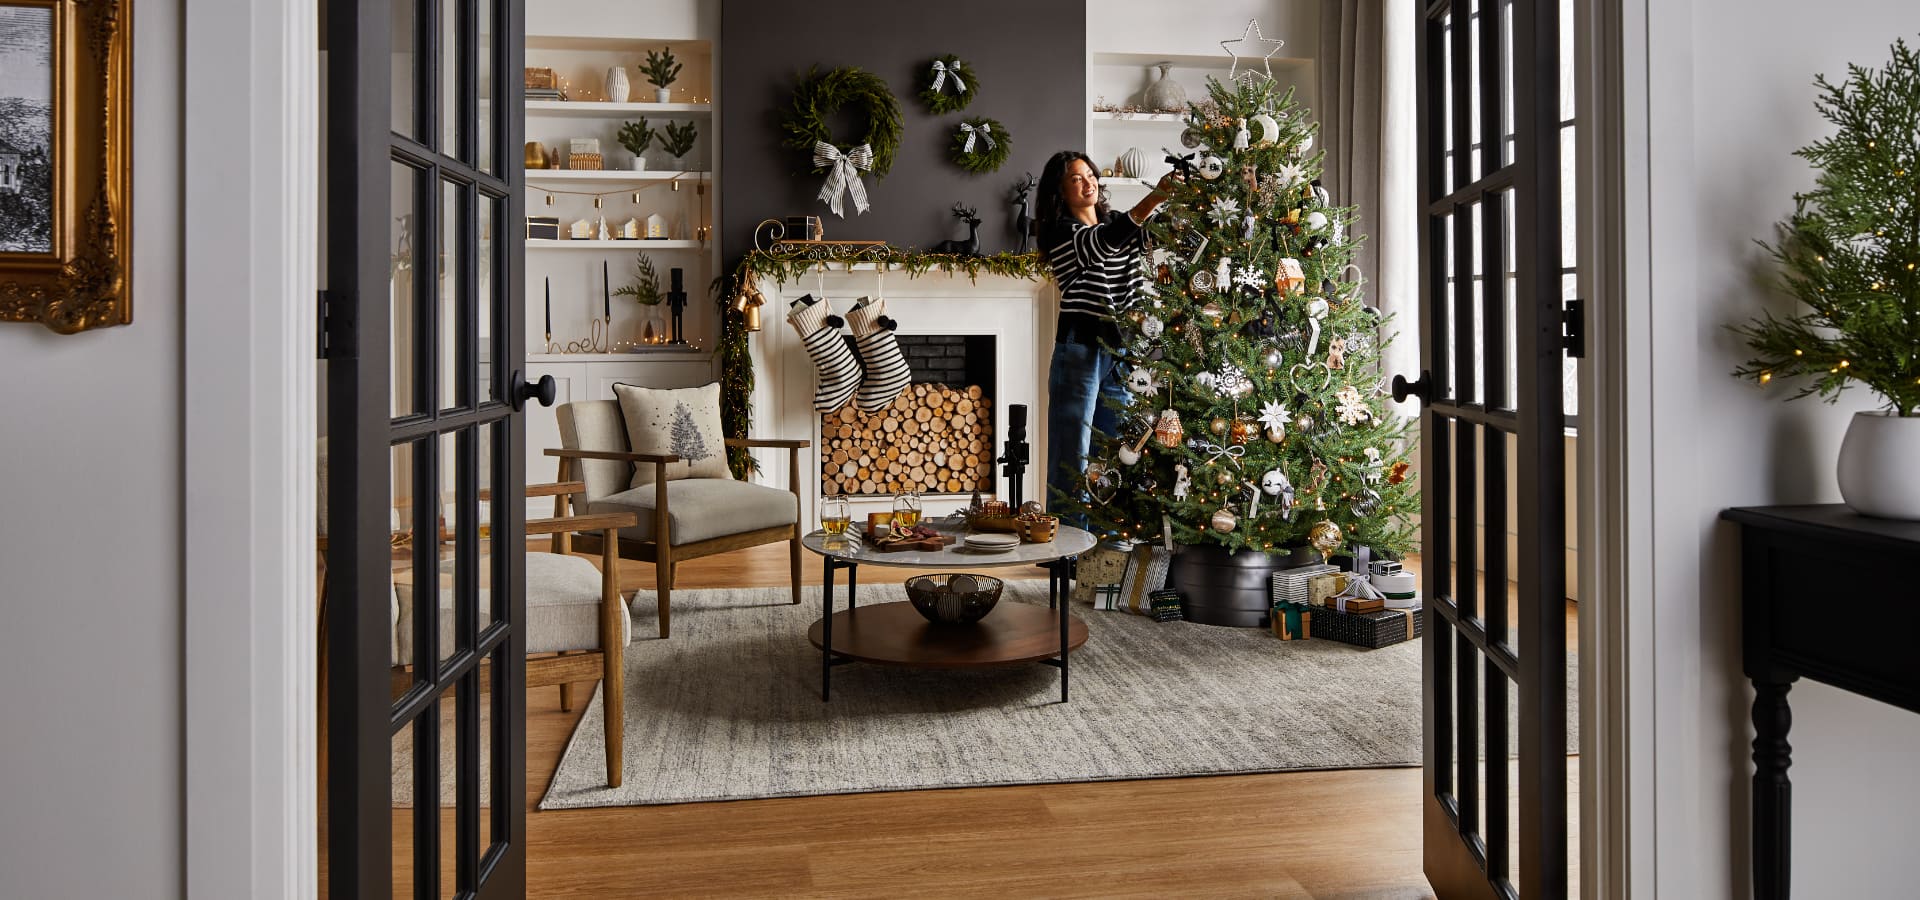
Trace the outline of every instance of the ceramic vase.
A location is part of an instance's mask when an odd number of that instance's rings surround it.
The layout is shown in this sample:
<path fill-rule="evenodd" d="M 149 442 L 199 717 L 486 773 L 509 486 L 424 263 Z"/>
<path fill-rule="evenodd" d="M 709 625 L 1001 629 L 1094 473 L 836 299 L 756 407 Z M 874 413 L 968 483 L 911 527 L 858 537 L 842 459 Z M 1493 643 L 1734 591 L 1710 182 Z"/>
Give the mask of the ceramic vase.
<path fill-rule="evenodd" d="M 1118 161 L 1119 174 L 1128 178 L 1142 178 L 1147 164 L 1147 156 L 1144 151 L 1137 147 L 1131 147 L 1121 155 Z"/>
<path fill-rule="evenodd" d="M 1154 65 L 1160 75 L 1143 92 L 1143 106 L 1151 112 L 1177 112 L 1186 110 L 1187 96 L 1182 86 L 1168 77 L 1172 62 L 1161 62 Z"/>
<path fill-rule="evenodd" d="M 627 101 L 630 93 L 630 83 L 624 67 L 616 66 L 608 69 L 605 78 L 605 91 L 608 101 L 615 103 L 623 103 Z"/>
<path fill-rule="evenodd" d="M 1914 460 L 1920 460 L 1920 417 L 1902 417 L 1879 412 L 1860 412 L 1853 417 L 1840 449 L 1837 472 L 1840 490 L 1847 505 L 1865 515 L 1904 520 L 1920 520 L 1920 475 L 1914 471 Z"/>

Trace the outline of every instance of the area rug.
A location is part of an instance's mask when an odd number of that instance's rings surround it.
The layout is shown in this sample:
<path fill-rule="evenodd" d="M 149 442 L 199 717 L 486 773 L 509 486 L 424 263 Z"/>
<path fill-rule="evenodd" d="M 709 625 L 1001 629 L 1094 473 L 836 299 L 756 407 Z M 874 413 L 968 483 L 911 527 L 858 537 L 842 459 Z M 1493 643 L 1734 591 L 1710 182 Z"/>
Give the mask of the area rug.
<path fill-rule="evenodd" d="M 639 639 L 628 649 L 624 784 L 605 787 L 601 694 L 597 689 L 540 804 L 545 809 L 661 804 L 911 789 L 1418 765 L 1421 727 L 1418 643 L 1367 650 L 1327 640 L 1280 642 L 1266 631 L 1173 623 L 1076 606 L 1090 639 L 1072 658 L 1072 702 L 1059 703 L 1059 670 L 1038 664 L 986 670 L 918 670 L 855 664 L 835 668 L 831 703 L 819 697 L 820 656 L 805 634 L 821 613 L 817 586 L 796 607 L 785 588 L 676 591 L 673 637 Z M 1002 602 L 1046 604 L 1046 582 L 1009 580 Z M 861 586 L 862 605 L 905 598 L 897 582 Z M 642 595 L 634 634 L 653 634 L 649 604 Z"/>

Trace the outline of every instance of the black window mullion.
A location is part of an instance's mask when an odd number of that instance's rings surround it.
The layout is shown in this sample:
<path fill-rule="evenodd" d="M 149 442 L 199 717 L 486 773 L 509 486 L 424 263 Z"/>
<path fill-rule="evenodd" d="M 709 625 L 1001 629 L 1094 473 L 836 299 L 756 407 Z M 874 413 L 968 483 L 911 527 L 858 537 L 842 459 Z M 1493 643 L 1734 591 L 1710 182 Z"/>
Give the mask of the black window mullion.
<path fill-rule="evenodd" d="M 475 889 L 475 865 L 478 855 L 478 820 L 480 804 L 478 780 L 480 727 L 479 663 L 474 663 L 459 680 L 456 692 L 456 832 L 456 889 L 464 893 Z M 471 426 L 460 431 L 456 440 L 457 475 L 456 488 L 457 533 L 455 546 L 456 574 L 455 630 L 461 650 L 471 654 L 477 638 L 479 598 L 479 497 L 477 431 Z"/>
<path fill-rule="evenodd" d="M 436 693 L 432 689 L 438 662 L 438 617 L 440 580 L 438 576 L 440 455 L 436 441 L 425 439 L 414 442 L 413 536 L 414 562 L 412 570 L 414 634 L 412 659 L 415 686 L 427 683 L 428 700 L 413 717 L 414 763 L 413 865 L 416 900 L 438 900 L 439 818 L 438 814 L 440 725 Z"/>

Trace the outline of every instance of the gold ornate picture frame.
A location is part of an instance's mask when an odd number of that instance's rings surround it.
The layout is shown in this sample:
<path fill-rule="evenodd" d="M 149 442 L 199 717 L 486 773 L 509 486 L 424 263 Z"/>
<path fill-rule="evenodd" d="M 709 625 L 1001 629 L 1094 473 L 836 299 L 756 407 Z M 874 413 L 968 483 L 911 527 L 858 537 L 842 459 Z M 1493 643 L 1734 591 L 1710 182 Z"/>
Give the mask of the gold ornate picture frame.
<path fill-rule="evenodd" d="M 129 279 L 131 190 L 130 0 L 0 0 L 0 322 L 37 322 L 62 334 L 131 322 Z"/>

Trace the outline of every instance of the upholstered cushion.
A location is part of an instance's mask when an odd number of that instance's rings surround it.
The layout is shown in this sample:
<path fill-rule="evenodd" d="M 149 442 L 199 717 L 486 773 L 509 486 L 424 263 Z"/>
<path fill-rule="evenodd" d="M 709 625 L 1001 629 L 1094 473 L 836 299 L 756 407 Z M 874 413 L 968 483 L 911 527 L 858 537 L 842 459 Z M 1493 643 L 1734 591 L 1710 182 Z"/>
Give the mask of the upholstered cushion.
<path fill-rule="evenodd" d="M 627 432 L 619 403 L 615 400 L 595 400 L 563 404 L 557 411 L 563 449 L 617 452 L 629 451 Z M 570 479 L 585 482 L 587 500 L 598 499 L 629 489 L 634 466 L 629 462 L 605 460 L 579 460 Z"/>
<path fill-rule="evenodd" d="M 667 485 L 670 544 L 683 545 L 770 527 L 794 525 L 798 517 L 797 498 L 789 491 L 728 479 L 695 478 L 670 481 Z M 651 484 L 588 503 L 589 513 L 633 512 L 639 524 L 620 530 L 623 538 L 646 541 L 655 540 L 654 513 L 657 487 Z"/>
<path fill-rule="evenodd" d="M 585 557 L 539 552 L 526 553 L 526 649 L 528 653 L 600 649 L 599 631 L 603 581 L 599 569 Z M 395 665 L 411 664 L 413 658 L 414 594 L 411 582 L 401 581 L 395 584 L 394 636 L 391 662 Z M 451 561 L 443 565 L 439 601 L 439 625 L 443 652 L 450 648 L 454 632 Z M 483 583 L 480 591 L 481 629 L 491 622 L 491 600 L 483 569 Z M 631 624 L 623 601 L 621 615 L 616 616 L 619 632 L 616 639 L 622 647 L 631 641 Z"/>
<path fill-rule="evenodd" d="M 623 384 L 613 385 L 626 426 L 629 445 L 635 453 L 676 455 L 681 461 L 664 466 L 667 480 L 694 478 L 732 479 L 727 463 L 719 411 L 720 395 L 718 382 L 696 388 L 676 389 L 655 389 Z M 636 488 L 653 483 L 658 466 L 640 463 L 634 467 L 630 486 Z"/>

